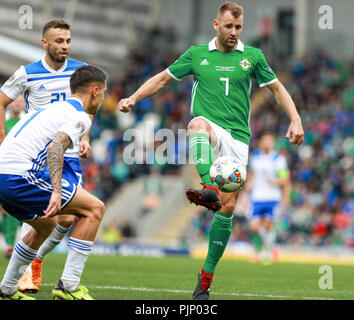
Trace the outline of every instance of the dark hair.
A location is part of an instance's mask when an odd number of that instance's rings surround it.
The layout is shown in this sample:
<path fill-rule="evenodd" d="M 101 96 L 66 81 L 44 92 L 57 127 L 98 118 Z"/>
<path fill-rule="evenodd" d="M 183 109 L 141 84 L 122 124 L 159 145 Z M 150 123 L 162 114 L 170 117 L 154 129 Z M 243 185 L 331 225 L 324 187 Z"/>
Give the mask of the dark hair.
<path fill-rule="evenodd" d="M 49 29 L 55 28 L 64 29 L 70 30 L 71 25 L 63 20 L 56 19 L 51 21 L 50 21 L 45 24 L 42 31 L 42 37 L 44 37 Z"/>
<path fill-rule="evenodd" d="M 87 89 L 90 84 L 94 82 L 101 83 L 103 84 L 106 81 L 107 77 L 105 72 L 99 68 L 90 65 L 86 65 L 78 68 L 76 70 L 72 75 L 70 79 L 70 85 L 71 93 L 73 94 L 77 92 L 83 92 Z"/>
<path fill-rule="evenodd" d="M 231 11 L 231 12 L 235 19 L 236 18 L 237 18 L 243 14 L 243 8 L 235 3 L 236 2 L 229 1 L 227 1 L 220 5 L 220 6 L 218 9 L 217 18 L 219 18 L 227 11 Z"/>
<path fill-rule="evenodd" d="M 268 129 L 264 129 L 260 132 L 259 133 L 258 135 L 259 139 L 264 138 L 262 137 L 270 135 L 273 136 L 275 139 L 276 135 L 276 134 L 274 130 L 267 128 Z"/>

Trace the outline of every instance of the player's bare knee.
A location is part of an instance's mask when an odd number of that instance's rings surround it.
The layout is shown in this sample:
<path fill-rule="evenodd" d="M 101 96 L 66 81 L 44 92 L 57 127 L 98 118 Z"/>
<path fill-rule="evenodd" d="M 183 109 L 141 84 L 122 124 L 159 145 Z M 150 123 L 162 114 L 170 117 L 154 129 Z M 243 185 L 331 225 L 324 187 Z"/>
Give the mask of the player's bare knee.
<path fill-rule="evenodd" d="M 59 216 L 58 219 L 57 223 L 61 226 L 65 228 L 68 228 L 72 226 L 75 220 L 75 216 L 71 215 L 61 215 L 63 216 Z"/>
<path fill-rule="evenodd" d="M 272 225 L 272 221 L 268 219 L 265 219 L 262 224 L 267 231 L 269 231 L 271 229 Z"/>
<path fill-rule="evenodd" d="M 105 205 L 103 201 L 99 200 L 98 201 L 98 209 L 100 217 L 100 221 L 102 219 L 105 211 Z"/>
<path fill-rule="evenodd" d="M 204 133 L 208 135 L 208 137 L 210 132 L 209 127 L 209 125 L 207 121 L 201 118 L 197 118 L 193 120 L 192 120 L 188 127 L 188 132 L 189 134 L 198 133 Z"/>
<path fill-rule="evenodd" d="M 103 217 L 103 215 L 105 211 L 105 206 L 103 202 L 101 200 L 97 199 L 92 205 L 92 207 L 90 211 L 90 218 L 94 220 L 101 221 Z"/>
<path fill-rule="evenodd" d="M 224 204 L 223 204 L 221 209 L 220 211 L 225 214 L 231 214 L 229 215 L 233 214 L 235 207 L 235 203 L 233 202 L 228 202 Z"/>
<path fill-rule="evenodd" d="M 257 232 L 259 227 L 259 221 L 257 220 L 252 220 L 249 224 L 249 229 L 253 232 Z"/>

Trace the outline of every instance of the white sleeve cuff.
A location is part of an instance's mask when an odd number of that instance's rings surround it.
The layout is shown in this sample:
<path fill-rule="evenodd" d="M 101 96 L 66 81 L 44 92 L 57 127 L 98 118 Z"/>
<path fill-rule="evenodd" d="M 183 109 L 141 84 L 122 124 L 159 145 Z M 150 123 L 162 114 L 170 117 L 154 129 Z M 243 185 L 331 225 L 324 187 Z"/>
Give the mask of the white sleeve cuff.
<path fill-rule="evenodd" d="M 270 81 L 265 83 L 259 84 L 259 87 L 263 87 L 274 83 L 278 81 L 278 79 L 276 78 Z"/>
<path fill-rule="evenodd" d="M 176 77 L 176 76 L 172 74 L 170 70 L 167 68 L 164 70 L 174 79 L 178 81 L 181 81 L 181 79 Z"/>

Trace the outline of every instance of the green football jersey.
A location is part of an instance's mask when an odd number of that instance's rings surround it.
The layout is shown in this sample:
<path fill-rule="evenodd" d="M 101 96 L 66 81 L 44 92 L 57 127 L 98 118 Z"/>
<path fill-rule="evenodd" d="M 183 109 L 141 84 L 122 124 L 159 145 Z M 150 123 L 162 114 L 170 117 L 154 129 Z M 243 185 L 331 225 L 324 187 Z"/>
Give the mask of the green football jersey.
<path fill-rule="evenodd" d="M 7 120 L 6 123 L 6 133 L 7 135 L 10 131 L 20 119 L 21 118 L 11 118 Z"/>
<path fill-rule="evenodd" d="M 180 80 L 184 76 L 194 74 L 194 81 L 191 96 L 191 114 L 194 116 L 203 116 L 225 129 L 230 130 L 232 137 L 249 145 L 249 141 L 251 133 L 249 121 L 250 115 L 250 97 L 252 78 L 253 76 L 261 88 L 277 81 L 276 75 L 268 64 L 261 50 L 245 45 L 239 40 L 236 49 L 228 53 L 224 53 L 216 49 L 215 41 L 216 37 L 208 43 L 197 46 L 192 46 L 184 53 L 171 65 L 166 70 L 173 79 Z"/>

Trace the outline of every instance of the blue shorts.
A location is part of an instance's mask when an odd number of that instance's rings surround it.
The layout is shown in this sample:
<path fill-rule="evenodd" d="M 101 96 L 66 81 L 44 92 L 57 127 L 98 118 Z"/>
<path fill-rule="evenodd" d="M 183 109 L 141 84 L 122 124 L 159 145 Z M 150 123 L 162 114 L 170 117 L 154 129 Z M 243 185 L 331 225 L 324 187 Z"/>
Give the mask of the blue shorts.
<path fill-rule="evenodd" d="M 272 220 L 273 218 L 274 213 L 274 209 L 279 202 L 277 201 L 268 201 L 264 202 L 252 202 L 253 207 L 252 218 L 261 218 L 268 219 Z"/>
<path fill-rule="evenodd" d="M 44 169 L 37 172 L 29 172 L 27 176 L 23 176 L 6 174 L 0 174 L 0 200 L 3 207 L 6 211 L 20 221 L 31 220 L 44 215 L 43 211 L 47 208 L 52 192 L 52 186 L 48 169 L 46 166 Z M 75 194 L 79 183 L 79 178 L 76 173 L 65 160 L 64 164 L 62 180 L 62 199 L 61 210 L 71 201 Z"/>
<path fill-rule="evenodd" d="M 64 157 L 64 161 L 66 161 L 71 167 L 75 172 L 79 179 L 79 185 L 83 186 L 82 174 L 82 170 L 81 165 L 79 159 L 79 158 L 68 157 Z"/>

